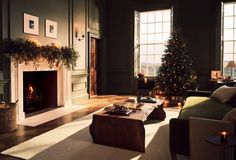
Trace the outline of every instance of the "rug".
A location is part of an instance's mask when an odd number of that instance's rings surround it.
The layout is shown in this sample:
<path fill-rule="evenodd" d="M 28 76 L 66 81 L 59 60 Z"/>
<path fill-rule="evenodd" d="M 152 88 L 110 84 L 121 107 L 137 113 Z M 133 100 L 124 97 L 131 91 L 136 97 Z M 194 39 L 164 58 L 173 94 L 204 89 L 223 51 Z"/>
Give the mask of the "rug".
<path fill-rule="evenodd" d="M 89 126 L 92 121 L 92 114 L 86 116 L 54 129 L 11 148 L 2 152 L 4 154 L 25 159 L 38 160 L 79 160 L 77 159 L 86 160 L 92 160 L 96 159 L 105 160 L 148 160 L 171 160 L 169 149 L 169 128 L 168 124 L 170 119 L 178 116 L 179 109 L 169 108 L 165 108 L 166 113 L 167 117 L 166 117 L 165 121 L 156 121 L 151 123 L 145 124 L 145 146 L 147 152 L 143 153 L 127 150 L 93 143 L 89 131 Z"/>
<path fill-rule="evenodd" d="M 82 109 L 87 107 L 88 106 L 80 105 L 73 105 L 65 107 L 60 107 L 46 112 L 42 113 L 29 117 L 26 118 L 18 123 L 19 124 L 27 126 L 34 127 L 47 122 L 58 118 L 71 113 Z"/>

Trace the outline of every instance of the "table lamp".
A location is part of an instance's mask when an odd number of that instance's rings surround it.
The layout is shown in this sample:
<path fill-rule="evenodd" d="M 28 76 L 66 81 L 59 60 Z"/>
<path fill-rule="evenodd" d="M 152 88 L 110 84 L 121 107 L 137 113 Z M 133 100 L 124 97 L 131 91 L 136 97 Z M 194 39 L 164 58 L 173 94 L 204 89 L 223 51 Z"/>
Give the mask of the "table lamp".
<path fill-rule="evenodd" d="M 233 72 L 234 74 L 233 69 L 234 67 L 235 69 L 236 65 L 234 61 L 229 61 L 226 67 L 227 68 L 231 68 L 231 77 L 233 80 Z"/>

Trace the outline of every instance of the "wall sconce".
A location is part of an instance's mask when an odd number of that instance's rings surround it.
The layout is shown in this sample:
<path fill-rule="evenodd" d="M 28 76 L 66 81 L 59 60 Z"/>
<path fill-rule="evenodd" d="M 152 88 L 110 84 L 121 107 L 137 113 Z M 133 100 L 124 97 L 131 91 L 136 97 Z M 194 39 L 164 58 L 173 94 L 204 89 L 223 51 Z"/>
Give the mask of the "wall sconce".
<path fill-rule="evenodd" d="M 82 41 L 85 37 L 84 27 L 82 30 L 84 32 L 82 33 L 80 37 L 79 35 L 78 28 L 79 27 L 75 26 L 75 37 L 78 41 Z"/>

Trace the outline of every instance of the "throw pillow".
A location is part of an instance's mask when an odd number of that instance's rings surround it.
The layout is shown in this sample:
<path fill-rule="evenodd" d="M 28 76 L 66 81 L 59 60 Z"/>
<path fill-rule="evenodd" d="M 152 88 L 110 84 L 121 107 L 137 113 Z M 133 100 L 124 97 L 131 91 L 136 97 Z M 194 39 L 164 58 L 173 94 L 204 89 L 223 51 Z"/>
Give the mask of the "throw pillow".
<path fill-rule="evenodd" d="M 236 87 L 231 87 L 224 85 L 220 87 L 213 92 L 210 97 L 215 98 L 217 99 L 223 103 L 224 103 L 230 100 L 236 93 Z"/>
<path fill-rule="evenodd" d="M 233 109 L 226 113 L 224 117 L 223 118 L 224 121 L 228 121 L 234 123 L 232 124 L 236 124 L 236 108 L 233 108 Z"/>

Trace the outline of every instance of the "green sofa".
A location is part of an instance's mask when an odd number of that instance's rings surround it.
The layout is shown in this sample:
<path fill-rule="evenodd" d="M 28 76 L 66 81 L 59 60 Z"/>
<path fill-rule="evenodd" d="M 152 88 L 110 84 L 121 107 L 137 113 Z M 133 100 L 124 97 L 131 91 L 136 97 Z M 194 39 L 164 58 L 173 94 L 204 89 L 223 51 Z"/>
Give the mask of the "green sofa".
<path fill-rule="evenodd" d="M 174 118 L 170 120 L 170 149 L 171 155 L 173 160 L 177 160 L 176 155 L 178 154 L 182 155 L 189 156 L 190 151 L 189 148 L 189 122 L 188 118 L 191 117 L 204 118 L 211 119 L 222 120 L 225 114 L 232 109 L 233 106 L 229 103 L 223 103 L 218 100 L 209 97 L 210 93 L 211 92 L 194 92 L 194 94 L 190 94 L 191 96 L 187 98 L 185 103 L 179 114 L 178 118 Z"/>
<path fill-rule="evenodd" d="M 231 110 L 232 109 L 232 105 L 228 103 L 223 103 L 218 100 L 208 97 L 207 97 L 192 96 L 187 98 L 186 102 L 181 111 L 178 118 L 184 119 L 188 119 L 189 117 L 193 117 L 204 118 L 221 120 L 227 112 Z"/>

